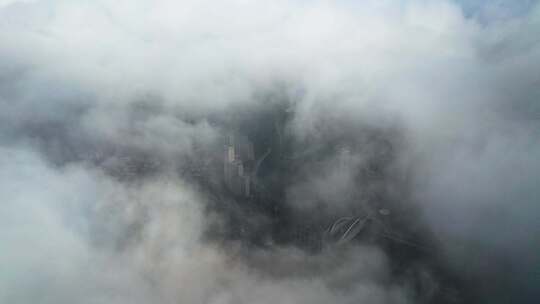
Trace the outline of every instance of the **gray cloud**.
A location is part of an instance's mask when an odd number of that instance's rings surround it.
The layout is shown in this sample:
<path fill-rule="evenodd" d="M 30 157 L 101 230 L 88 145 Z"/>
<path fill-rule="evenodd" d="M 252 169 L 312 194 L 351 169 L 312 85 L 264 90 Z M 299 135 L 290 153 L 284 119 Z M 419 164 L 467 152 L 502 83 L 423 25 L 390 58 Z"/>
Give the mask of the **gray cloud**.
<path fill-rule="evenodd" d="M 235 1 L 94 2 L 53 0 L 49 1 L 0 1 L 0 188 L 5 195 L 0 210 L 0 260 L 0 300 L 12 303 L 127 303 L 306 303 L 351 302 L 389 303 L 432 302 L 442 293 L 445 301 L 508 301 L 534 302 L 538 280 L 538 213 L 540 86 L 539 6 L 535 3 L 510 8 L 439 1 L 366 1 L 361 3 L 316 1 L 275 1 L 271 3 Z M 390 206 L 405 232 L 424 234 L 436 244 L 438 267 L 429 259 L 413 263 L 409 270 L 398 272 L 394 254 L 378 243 L 368 242 L 314 253 L 285 242 L 258 247 L 221 237 L 231 219 L 251 218 L 246 224 L 261 230 L 282 225 L 265 215 L 257 215 L 181 173 L 191 164 L 221 153 L 221 137 L 240 125 L 261 143 L 270 132 L 289 145 L 280 152 L 290 157 L 291 168 L 271 168 L 278 161 L 275 150 L 262 168 L 262 181 L 282 190 L 274 199 L 287 207 L 287 220 L 309 225 L 327 224 L 338 217 Z M 470 285 L 471 295 L 449 292 L 439 266 Z M 270 115 L 283 117 L 282 126 L 264 125 Z M 285 114 L 271 112 L 285 104 Z"/>

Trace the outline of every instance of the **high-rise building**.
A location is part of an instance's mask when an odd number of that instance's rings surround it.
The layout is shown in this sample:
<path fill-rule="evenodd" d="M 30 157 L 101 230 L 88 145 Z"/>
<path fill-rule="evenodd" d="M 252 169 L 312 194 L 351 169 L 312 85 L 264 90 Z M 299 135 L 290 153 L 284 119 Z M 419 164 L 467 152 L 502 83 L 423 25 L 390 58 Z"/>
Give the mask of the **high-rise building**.
<path fill-rule="evenodd" d="M 246 197 L 250 196 L 251 185 L 254 156 L 253 145 L 246 136 L 234 135 L 228 135 L 224 149 L 225 150 L 224 161 L 224 180 L 226 185 L 230 191 L 237 195 Z"/>

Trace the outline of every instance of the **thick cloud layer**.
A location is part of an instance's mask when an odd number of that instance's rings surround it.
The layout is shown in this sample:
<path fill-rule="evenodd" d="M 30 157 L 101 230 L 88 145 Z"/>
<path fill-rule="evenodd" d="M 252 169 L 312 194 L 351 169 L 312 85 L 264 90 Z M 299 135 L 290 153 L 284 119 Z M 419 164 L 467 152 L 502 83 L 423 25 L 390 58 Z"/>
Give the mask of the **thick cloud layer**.
<path fill-rule="evenodd" d="M 540 194 L 540 6 L 532 1 L 492 4 L 463 1 L 216 1 L 34 1 L 0 1 L 0 194 L 0 303 L 338 303 L 515 302 L 534 303 L 538 296 L 540 229 L 538 201 Z M 309 250 L 281 236 L 280 227 L 306 226 L 313 236 L 338 217 L 391 209 L 401 233 L 421 234 L 436 256 L 405 263 L 391 250 L 377 242 L 358 242 L 334 249 Z M 261 181 L 276 195 L 269 199 L 283 207 L 278 216 L 258 213 L 211 187 L 219 178 L 213 170 L 205 171 L 203 181 L 188 173 L 222 156 L 222 138 L 233 129 L 245 130 L 255 143 L 258 157 L 269 142 L 279 142 L 261 168 Z M 238 218 L 248 229 L 260 229 L 263 241 L 250 243 L 226 235 Z"/>

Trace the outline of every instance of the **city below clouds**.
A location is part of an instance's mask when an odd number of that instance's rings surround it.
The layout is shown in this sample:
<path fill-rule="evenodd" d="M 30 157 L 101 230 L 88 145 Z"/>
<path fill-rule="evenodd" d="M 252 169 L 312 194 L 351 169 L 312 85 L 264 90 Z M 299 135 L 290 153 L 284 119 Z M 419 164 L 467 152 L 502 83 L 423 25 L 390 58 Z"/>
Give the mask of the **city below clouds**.
<path fill-rule="evenodd" d="M 0 303 L 213 303 L 537 303 L 540 282 L 540 58 L 540 4 L 536 1 L 413 0 L 321 1 L 294 0 L 260 1 L 116 1 L 0 0 L 0 296 Z"/>

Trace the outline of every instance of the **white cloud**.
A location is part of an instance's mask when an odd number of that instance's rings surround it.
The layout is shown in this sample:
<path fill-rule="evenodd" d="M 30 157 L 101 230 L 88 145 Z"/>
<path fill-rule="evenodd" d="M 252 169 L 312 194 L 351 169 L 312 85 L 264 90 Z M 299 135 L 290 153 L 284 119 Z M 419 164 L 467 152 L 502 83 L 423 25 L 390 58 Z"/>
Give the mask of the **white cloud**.
<path fill-rule="evenodd" d="M 0 1 L 0 192 L 6 193 L 0 208 L 0 254 L 0 298 L 11 303 L 70 303 L 74 302 L 103 303 L 147 302 L 184 303 L 348 302 L 360 299 L 370 302 L 399 303 L 409 300 L 408 288 L 381 279 L 389 275 L 384 254 L 372 248 L 353 249 L 343 260 L 351 264 L 332 267 L 326 273 L 316 272 L 312 278 L 296 278 L 293 270 L 280 279 L 266 277 L 267 272 L 250 269 L 230 252 L 199 241 L 207 224 L 201 195 L 173 172 L 180 157 L 193 154 L 194 144 L 211 145 L 220 131 L 201 117 L 222 112 L 234 103 L 257 104 L 255 94 L 282 83 L 293 92 L 295 115 L 289 127 L 295 139 L 321 143 L 341 126 L 355 126 L 356 121 L 373 128 L 402 128 L 405 143 L 397 156 L 400 166 L 411 171 L 412 194 L 434 231 L 462 247 L 446 248 L 456 264 L 477 248 L 469 243 L 481 238 L 487 245 L 482 250 L 516 251 L 508 260 L 525 255 L 523 268 L 536 260 L 522 252 L 534 252 L 535 235 L 523 232 L 539 228 L 536 213 L 539 147 L 538 143 L 540 46 L 537 40 L 540 6 L 531 7 L 527 13 L 483 23 L 469 17 L 452 1 L 367 1 L 359 3 L 320 1 L 159 1 Z M 128 182 L 119 181 L 80 159 L 81 153 L 107 153 L 103 163 L 114 168 L 122 151 L 151 155 L 167 164 L 151 178 Z M 352 188 L 351 172 L 330 172 L 326 175 L 312 176 L 287 190 L 303 198 L 320 197 L 335 204 L 341 191 Z M 299 268 L 335 258 L 292 253 L 286 248 L 263 257 L 263 263 L 285 263 L 300 256 Z M 350 279 L 373 263 L 374 275 L 360 280 L 352 279 L 352 289 L 332 289 L 332 283 Z M 324 189 L 325 183 L 338 184 L 343 188 Z M 502 221 L 505 233 L 492 233 Z M 357 262 L 354 274 L 343 273 Z"/>

